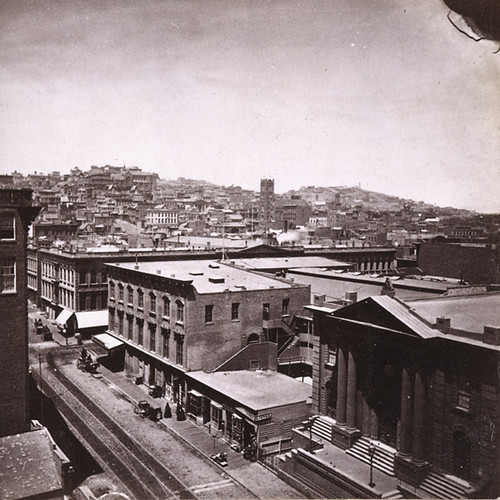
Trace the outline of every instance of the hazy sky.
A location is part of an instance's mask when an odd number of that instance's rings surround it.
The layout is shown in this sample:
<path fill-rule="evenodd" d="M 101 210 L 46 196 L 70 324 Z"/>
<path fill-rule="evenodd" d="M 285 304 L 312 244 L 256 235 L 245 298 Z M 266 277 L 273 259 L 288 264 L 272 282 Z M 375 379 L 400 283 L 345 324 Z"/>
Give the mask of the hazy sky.
<path fill-rule="evenodd" d="M 0 0 L 0 172 L 67 171 L 76 165 L 85 170 L 92 165 L 135 165 L 169 179 L 185 176 L 258 190 L 261 176 L 274 177 L 277 193 L 310 184 L 331 186 L 360 184 L 364 188 L 433 203 L 499 213 L 500 155 L 500 57 L 493 42 L 476 43 L 458 32 L 447 19 L 448 8 L 439 0 L 59 0 Z"/>

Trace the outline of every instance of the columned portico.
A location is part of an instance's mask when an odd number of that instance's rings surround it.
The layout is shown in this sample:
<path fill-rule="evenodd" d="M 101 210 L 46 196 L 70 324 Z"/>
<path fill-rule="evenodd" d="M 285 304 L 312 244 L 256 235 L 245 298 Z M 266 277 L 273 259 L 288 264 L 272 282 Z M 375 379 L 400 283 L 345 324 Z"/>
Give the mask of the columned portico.
<path fill-rule="evenodd" d="M 347 384 L 347 417 L 346 415 L 347 430 L 352 431 L 356 429 L 356 396 L 357 392 L 356 373 L 356 362 L 354 357 L 352 351 L 349 351 L 348 365 Z"/>
<path fill-rule="evenodd" d="M 337 425 L 341 427 L 345 427 L 346 423 L 346 411 L 347 379 L 347 366 L 345 352 L 345 348 L 339 345 L 338 352 L 338 374 L 337 383 Z"/>
<path fill-rule="evenodd" d="M 407 367 L 402 367 L 402 374 L 401 405 L 401 431 L 398 454 L 395 458 L 395 471 L 398 476 L 410 484 L 419 484 L 428 472 L 430 465 L 425 459 L 424 447 L 425 401 L 425 387 L 422 373 L 418 370 L 412 375 Z"/>
<path fill-rule="evenodd" d="M 343 448 L 349 448 L 362 433 L 356 428 L 357 386 L 356 360 L 353 352 L 342 345 L 338 346 L 337 361 L 337 406 L 336 410 L 337 420 L 337 425 L 333 428 L 332 437 L 332 441 L 339 446 Z"/>
<path fill-rule="evenodd" d="M 412 424 L 413 402 L 413 398 L 410 375 L 407 368 L 403 368 L 402 371 L 401 400 L 401 433 L 399 447 L 399 454 L 404 457 L 407 458 L 411 457 L 412 437 Z"/>

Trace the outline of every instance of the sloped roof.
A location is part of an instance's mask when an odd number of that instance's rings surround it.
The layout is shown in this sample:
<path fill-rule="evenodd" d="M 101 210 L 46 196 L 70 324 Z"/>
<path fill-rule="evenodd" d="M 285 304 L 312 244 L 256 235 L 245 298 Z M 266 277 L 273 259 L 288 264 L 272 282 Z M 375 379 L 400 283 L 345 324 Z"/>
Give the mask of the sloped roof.
<path fill-rule="evenodd" d="M 2 474 L 0 474 L 0 497 L 4 499 L 25 498 L 62 498 L 62 485 L 57 473 L 56 463 L 53 454 L 53 448 L 46 429 L 40 429 L 21 434 L 17 434 L 0 438 L 0 460 L 2 464 Z"/>
<path fill-rule="evenodd" d="M 393 298 L 387 295 L 369 297 L 363 300 L 337 310 L 332 313 L 333 316 L 341 318 L 349 319 L 349 311 L 361 308 L 363 304 L 374 303 L 386 311 L 391 316 L 407 327 L 411 332 L 424 339 L 438 337 L 440 336 L 440 332 L 430 327 L 425 321 L 416 314 L 403 302 L 396 298 Z M 367 322 L 376 325 L 384 326 L 382 322 L 378 323 L 377 318 L 372 316 L 367 318 Z"/>
<path fill-rule="evenodd" d="M 107 327 L 108 323 L 108 310 L 89 311 L 79 312 L 75 313 L 77 320 L 77 328 L 80 329 L 99 327 Z"/>
<path fill-rule="evenodd" d="M 56 319 L 56 323 L 61 324 L 59 325 L 64 326 L 71 317 L 73 316 L 74 312 L 70 310 L 66 309 L 63 309 L 59 314 Z"/>

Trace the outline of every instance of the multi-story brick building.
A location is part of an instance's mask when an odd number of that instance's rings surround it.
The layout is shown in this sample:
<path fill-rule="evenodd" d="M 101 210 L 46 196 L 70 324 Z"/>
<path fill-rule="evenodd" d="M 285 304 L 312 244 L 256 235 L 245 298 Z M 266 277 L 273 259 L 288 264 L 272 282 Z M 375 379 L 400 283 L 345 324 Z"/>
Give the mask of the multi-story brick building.
<path fill-rule="evenodd" d="M 126 371 L 150 384 L 161 385 L 176 401 L 184 398 L 184 373 L 188 371 L 213 371 L 250 343 L 269 340 L 291 315 L 302 312 L 304 305 L 309 303 L 310 287 L 271 278 L 216 261 L 191 261 L 124 263 L 108 264 L 109 288 L 109 333 L 126 344 L 125 365 Z"/>
<path fill-rule="evenodd" d="M 28 228 L 40 209 L 32 205 L 32 190 L 0 189 L 0 322 L 0 436 L 29 431 L 28 390 L 28 354 L 27 349 L 28 341 L 26 275 L 27 256 L 26 249 Z"/>
<path fill-rule="evenodd" d="M 324 447 L 313 454 L 301 449 L 285 467 L 296 478 L 304 475 L 325 494 L 370 497 L 384 495 L 383 485 L 391 489 L 398 488 L 404 497 L 421 498 L 497 498 L 500 492 L 498 473 L 500 465 L 500 379 L 500 293 L 449 297 L 403 302 L 388 295 L 371 297 L 337 310 L 311 306 L 314 313 L 313 409 L 317 414 L 310 431 L 315 438 L 322 437 Z M 339 461 L 334 468 L 326 466 L 322 458 L 333 450 L 345 450 L 346 466 L 348 458 L 354 457 L 383 471 L 386 475 L 384 480 L 378 479 L 377 484 L 367 485 L 368 465 L 360 480 L 345 481 L 345 470 Z M 296 446 L 301 439 L 297 430 Z"/>

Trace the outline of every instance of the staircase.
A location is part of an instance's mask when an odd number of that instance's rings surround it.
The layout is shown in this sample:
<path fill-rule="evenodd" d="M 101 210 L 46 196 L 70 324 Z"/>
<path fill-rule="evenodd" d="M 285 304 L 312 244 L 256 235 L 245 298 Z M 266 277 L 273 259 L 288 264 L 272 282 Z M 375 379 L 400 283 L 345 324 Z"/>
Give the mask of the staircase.
<path fill-rule="evenodd" d="M 375 444 L 375 452 L 373 458 L 373 467 L 391 476 L 394 476 L 394 457 L 397 451 L 377 441 L 372 441 L 368 438 L 363 436 L 359 438 L 353 446 L 345 451 L 346 453 L 370 465 L 370 458 L 369 449 L 370 443 Z"/>
<path fill-rule="evenodd" d="M 312 426 L 311 431 L 314 435 L 320 438 L 327 443 L 332 443 L 332 428 L 336 421 L 330 417 L 322 416 L 315 419 Z"/>
<path fill-rule="evenodd" d="M 426 492 L 431 498 L 450 499 L 467 498 L 469 494 L 473 491 L 473 487 L 467 482 L 453 476 L 430 472 L 418 488 Z"/>

